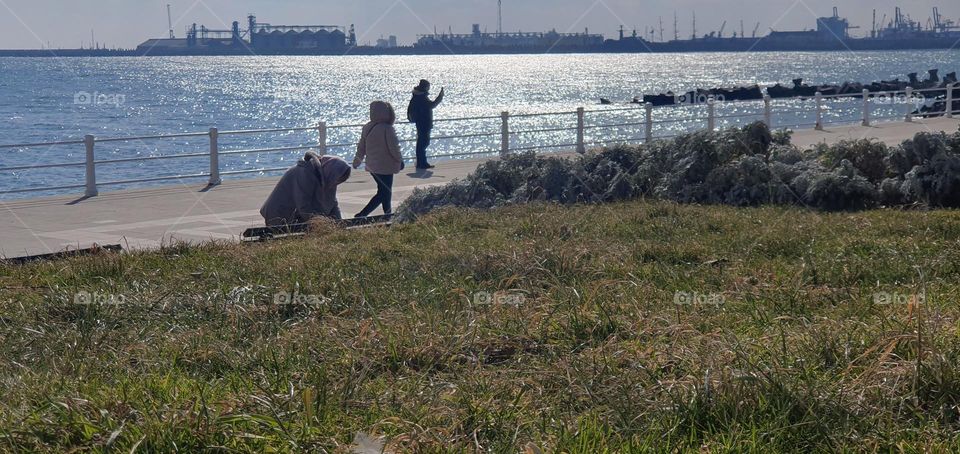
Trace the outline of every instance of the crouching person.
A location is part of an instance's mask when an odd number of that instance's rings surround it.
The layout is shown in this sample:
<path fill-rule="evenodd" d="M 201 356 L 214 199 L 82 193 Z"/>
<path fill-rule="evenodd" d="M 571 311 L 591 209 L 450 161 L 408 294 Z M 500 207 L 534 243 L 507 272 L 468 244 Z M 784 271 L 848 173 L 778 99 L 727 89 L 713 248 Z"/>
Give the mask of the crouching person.
<path fill-rule="evenodd" d="M 343 159 L 333 156 L 320 156 L 312 152 L 307 152 L 303 159 L 285 173 L 263 206 L 260 211 L 268 227 L 278 227 L 309 222 L 315 216 L 327 217 L 338 220 L 342 218 L 337 199 L 337 186 L 348 179 L 351 173 L 351 168 Z"/>

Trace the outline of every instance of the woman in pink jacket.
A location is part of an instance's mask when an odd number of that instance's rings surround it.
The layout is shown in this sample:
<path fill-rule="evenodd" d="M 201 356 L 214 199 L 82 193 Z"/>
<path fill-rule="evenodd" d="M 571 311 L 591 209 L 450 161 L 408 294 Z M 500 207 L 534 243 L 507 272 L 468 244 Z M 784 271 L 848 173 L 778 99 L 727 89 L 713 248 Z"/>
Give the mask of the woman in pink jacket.
<path fill-rule="evenodd" d="M 385 214 L 392 214 L 392 188 L 394 175 L 400 172 L 404 167 L 400 144 L 394 125 L 396 118 L 394 108 L 388 102 L 376 101 L 370 104 L 370 122 L 364 126 L 353 163 L 355 169 L 365 162 L 367 171 L 372 175 L 377 185 L 377 191 L 366 207 L 355 217 L 365 217 L 381 205 Z"/>

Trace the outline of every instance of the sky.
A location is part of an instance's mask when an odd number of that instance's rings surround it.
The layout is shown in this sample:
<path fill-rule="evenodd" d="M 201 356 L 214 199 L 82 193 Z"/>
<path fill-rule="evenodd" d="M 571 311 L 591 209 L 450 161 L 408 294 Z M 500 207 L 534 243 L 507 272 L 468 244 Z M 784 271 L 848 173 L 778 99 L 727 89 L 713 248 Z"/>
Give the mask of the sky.
<path fill-rule="evenodd" d="M 411 43 L 419 35 L 452 28 L 454 32 L 467 33 L 474 22 L 491 32 L 496 31 L 497 15 L 496 0 L 0 0 L 0 49 L 73 48 L 90 45 L 92 31 L 94 41 L 109 47 L 133 48 L 148 38 L 164 37 L 168 34 L 166 3 L 171 4 L 176 37 L 183 37 L 185 28 L 194 22 L 218 29 L 228 29 L 234 19 L 244 24 L 247 13 L 255 13 L 260 21 L 280 25 L 356 25 L 359 43 L 372 43 L 382 36 L 397 35 L 401 43 Z M 621 24 L 629 30 L 658 28 L 662 16 L 665 39 L 672 37 L 674 12 L 679 16 L 679 32 L 682 38 L 691 36 L 692 16 L 696 11 L 698 34 L 719 29 L 726 20 L 726 37 L 739 30 L 742 19 L 748 36 L 759 21 L 761 35 L 771 30 L 797 30 L 814 28 L 816 17 L 831 15 L 833 6 L 839 6 L 841 15 L 860 27 L 854 34 L 869 33 L 872 21 L 872 9 L 877 8 L 877 20 L 893 17 L 895 5 L 902 4 L 914 19 L 926 25 L 934 6 L 939 6 L 943 17 L 960 22 L 960 2 L 953 0 L 829 0 L 504 0 L 504 31 L 540 31 L 581 32 L 586 29 L 614 39 Z"/>

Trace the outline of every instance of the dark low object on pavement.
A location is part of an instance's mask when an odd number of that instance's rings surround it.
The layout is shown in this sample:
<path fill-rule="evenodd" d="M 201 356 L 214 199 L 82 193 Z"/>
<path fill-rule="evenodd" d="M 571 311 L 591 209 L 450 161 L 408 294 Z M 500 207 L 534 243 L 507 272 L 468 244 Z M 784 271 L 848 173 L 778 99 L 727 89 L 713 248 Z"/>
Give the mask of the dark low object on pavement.
<path fill-rule="evenodd" d="M 261 241 L 281 237 L 303 235 L 309 231 L 311 223 L 301 223 L 289 225 L 272 227 L 267 227 L 251 228 L 244 231 L 241 237 L 243 241 Z M 336 225 L 348 229 L 379 225 L 387 225 L 392 221 L 393 215 L 389 215 L 372 216 L 335 221 Z"/>

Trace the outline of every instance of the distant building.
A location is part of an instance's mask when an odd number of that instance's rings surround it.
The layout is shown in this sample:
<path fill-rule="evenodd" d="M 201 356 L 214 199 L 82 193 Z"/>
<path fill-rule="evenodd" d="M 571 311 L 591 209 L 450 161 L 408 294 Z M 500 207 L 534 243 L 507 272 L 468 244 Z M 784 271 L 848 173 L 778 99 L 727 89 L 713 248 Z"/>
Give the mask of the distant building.
<path fill-rule="evenodd" d="M 377 48 L 394 48 L 398 47 L 398 38 L 394 35 L 390 35 L 387 39 L 381 38 L 377 40 L 376 45 Z"/>
<path fill-rule="evenodd" d="M 348 44 L 345 27 L 324 25 L 274 25 L 257 22 L 255 15 L 248 16 L 250 43 L 254 49 L 275 50 L 337 50 L 345 48 Z"/>
<path fill-rule="evenodd" d="M 554 30 L 546 32 L 536 32 L 490 33 L 482 32 L 479 24 L 473 24 L 472 34 L 436 34 L 420 36 L 414 47 L 427 48 L 445 47 L 454 48 L 482 48 L 515 49 L 519 50 L 533 48 L 566 48 L 575 47 L 580 48 L 601 47 L 604 42 L 603 36 L 598 34 L 589 34 L 589 30 L 582 33 L 559 33 Z"/>
<path fill-rule="evenodd" d="M 187 29 L 187 37 L 183 39 L 150 39 L 137 47 L 138 54 L 195 54 L 248 53 L 316 52 L 343 51 L 349 46 L 355 45 L 355 33 L 352 25 L 348 33 L 345 27 L 326 25 L 273 25 L 265 23 L 259 23 L 254 15 L 249 15 L 247 31 L 242 31 L 238 22 L 233 22 L 231 30 L 215 30 L 193 24 Z"/>

